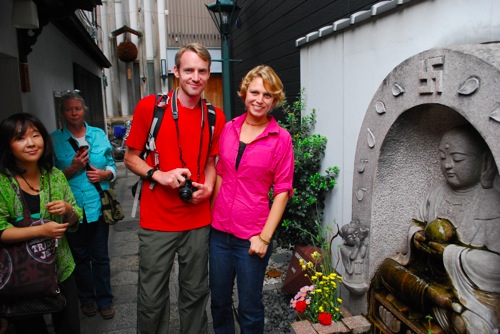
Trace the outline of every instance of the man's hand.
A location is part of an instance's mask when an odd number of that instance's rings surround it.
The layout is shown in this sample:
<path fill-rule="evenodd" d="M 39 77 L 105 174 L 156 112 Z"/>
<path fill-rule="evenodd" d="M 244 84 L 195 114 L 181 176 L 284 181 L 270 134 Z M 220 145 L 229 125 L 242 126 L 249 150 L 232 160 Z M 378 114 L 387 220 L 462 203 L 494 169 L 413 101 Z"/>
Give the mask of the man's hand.
<path fill-rule="evenodd" d="M 191 172 L 186 168 L 177 168 L 167 172 L 159 171 L 161 170 L 156 171 L 153 175 L 153 179 L 155 182 L 164 186 L 167 186 L 173 189 L 179 188 L 180 186 L 184 185 L 186 181 L 186 177 L 191 177 Z"/>
<path fill-rule="evenodd" d="M 194 192 L 190 201 L 191 203 L 196 204 L 204 201 L 210 198 L 212 194 L 213 190 L 213 189 L 209 187 L 204 184 L 198 183 L 193 181 L 192 183 L 193 187 L 197 188 L 198 190 Z"/>

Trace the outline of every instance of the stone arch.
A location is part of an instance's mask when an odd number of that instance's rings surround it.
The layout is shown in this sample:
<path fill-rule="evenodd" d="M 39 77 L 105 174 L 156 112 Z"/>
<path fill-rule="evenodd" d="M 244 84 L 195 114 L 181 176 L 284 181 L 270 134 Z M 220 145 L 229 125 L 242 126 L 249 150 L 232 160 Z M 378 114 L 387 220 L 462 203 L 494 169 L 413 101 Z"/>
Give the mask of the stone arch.
<path fill-rule="evenodd" d="M 500 43 L 468 45 L 432 49 L 418 54 L 402 62 L 382 82 L 368 107 L 361 127 L 356 149 L 353 185 L 352 218 L 370 230 L 368 254 L 363 262 L 362 275 L 352 281 L 345 277 L 344 282 L 350 293 L 350 310 L 354 313 L 365 313 L 367 309 L 367 292 L 369 283 L 381 261 L 403 249 L 406 242 L 406 233 L 414 211 L 431 185 L 441 177 L 437 152 L 437 144 L 443 132 L 450 128 L 465 122 L 471 123 L 480 133 L 488 145 L 499 167 L 500 159 Z"/>

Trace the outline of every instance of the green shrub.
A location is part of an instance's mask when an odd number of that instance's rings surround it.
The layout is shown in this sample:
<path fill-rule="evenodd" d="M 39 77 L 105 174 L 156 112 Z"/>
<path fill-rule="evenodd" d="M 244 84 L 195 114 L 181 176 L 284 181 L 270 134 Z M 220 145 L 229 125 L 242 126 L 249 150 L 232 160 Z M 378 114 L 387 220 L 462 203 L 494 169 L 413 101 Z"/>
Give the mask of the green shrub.
<path fill-rule="evenodd" d="M 303 98 L 303 91 L 292 107 L 286 103 L 282 105 L 286 118 L 279 124 L 290 132 L 293 141 L 295 165 L 294 180 L 294 195 L 288 202 L 280 226 L 276 229 L 275 238 L 280 246 L 289 248 L 299 244 L 311 245 L 310 235 L 303 233 L 303 230 L 310 231 L 313 235 L 318 235 L 318 222 L 322 221 L 324 206 L 325 195 L 334 188 L 339 170 L 338 166 L 326 168 L 325 174 L 320 174 L 321 163 L 326 149 L 327 137 L 317 134 L 311 134 L 316 122 L 316 112 L 314 108 L 310 114 L 301 117 L 301 113 L 305 106 Z"/>

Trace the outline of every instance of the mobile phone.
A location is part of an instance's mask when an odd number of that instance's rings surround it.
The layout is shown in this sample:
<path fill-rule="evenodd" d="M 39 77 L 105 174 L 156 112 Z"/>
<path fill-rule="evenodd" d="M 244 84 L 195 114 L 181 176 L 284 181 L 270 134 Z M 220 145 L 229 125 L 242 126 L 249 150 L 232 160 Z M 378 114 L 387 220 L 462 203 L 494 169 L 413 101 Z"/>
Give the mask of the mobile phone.
<path fill-rule="evenodd" d="M 84 153 L 89 147 L 90 146 L 84 145 L 83 145 L 79 147 L 78 152 L 80 154 Z"/>

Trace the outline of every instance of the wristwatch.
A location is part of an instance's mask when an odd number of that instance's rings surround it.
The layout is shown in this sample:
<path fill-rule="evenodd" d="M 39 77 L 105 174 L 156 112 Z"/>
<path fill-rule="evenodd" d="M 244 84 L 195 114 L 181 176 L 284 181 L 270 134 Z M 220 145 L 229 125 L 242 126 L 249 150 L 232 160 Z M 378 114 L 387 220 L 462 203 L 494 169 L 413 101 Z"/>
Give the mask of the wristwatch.
<path fill-rule="evenodd" d="M 158 171 L 159 169 L 158 167 L 154 167 L 154 168 L 149 169 L 146 174 L 146 179 L 151 182 L 153 182 L 152 175 L 153 177 L 154 172 Z"/>

